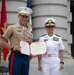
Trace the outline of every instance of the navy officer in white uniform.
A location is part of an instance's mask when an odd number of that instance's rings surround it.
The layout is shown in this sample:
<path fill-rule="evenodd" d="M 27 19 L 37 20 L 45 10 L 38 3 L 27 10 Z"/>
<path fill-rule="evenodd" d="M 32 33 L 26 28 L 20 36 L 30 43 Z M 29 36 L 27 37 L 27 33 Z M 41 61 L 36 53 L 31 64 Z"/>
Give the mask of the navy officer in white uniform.
<path fill-rule="evenodd" d="M 55 34 L 54 35 L 54 30 L 57 23 L 57 21 L 53 18 L 48 18 L 44 20 L 45 30 L 46 28 L 47 34 L 44 35 L 40 37 L 39 41 L 45 41 L 46 43 L 47 49 L 47 53 L 43 55 L 38 55 L 38 69 L 41 73 L 41 75 L 60 75 L 60 71 L 64 68 L 63 55 L 64 46 L 62 40 L 63 39 L 59 36 Z"/>

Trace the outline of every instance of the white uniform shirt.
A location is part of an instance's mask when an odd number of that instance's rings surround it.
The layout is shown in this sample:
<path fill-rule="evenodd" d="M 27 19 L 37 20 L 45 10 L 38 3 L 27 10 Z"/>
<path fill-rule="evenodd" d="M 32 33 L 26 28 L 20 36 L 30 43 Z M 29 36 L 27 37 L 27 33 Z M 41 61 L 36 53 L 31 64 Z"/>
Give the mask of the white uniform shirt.
<path fill-rule="evenodd" d="M 64 46 L 62 40 L 60 36 L 54 35 L 50 37 L 47 35 L 40 37 L 39 41 L 46 41 L 47 50 L 47 54 L 45 54 L 46 57 L 48 53 L 49 55 L 50 53 L 53 57 L 53 55 L 59 56 L 59 50 L 64 50 Z"/>

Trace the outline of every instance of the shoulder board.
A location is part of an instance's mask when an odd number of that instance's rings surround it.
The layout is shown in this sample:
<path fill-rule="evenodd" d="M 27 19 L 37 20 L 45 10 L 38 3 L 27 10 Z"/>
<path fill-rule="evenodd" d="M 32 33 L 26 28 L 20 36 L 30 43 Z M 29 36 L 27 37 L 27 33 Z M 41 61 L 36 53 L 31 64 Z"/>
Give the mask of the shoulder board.
<path fill-rule="evenodd" d="M 56 36 L 61 37 L 60 35 L 56 34 L 55 33 Z"/>
<path fill-rule="evenodd" d="M 43 34 L 41 37 L 45 36 L 47 34 Z"/>

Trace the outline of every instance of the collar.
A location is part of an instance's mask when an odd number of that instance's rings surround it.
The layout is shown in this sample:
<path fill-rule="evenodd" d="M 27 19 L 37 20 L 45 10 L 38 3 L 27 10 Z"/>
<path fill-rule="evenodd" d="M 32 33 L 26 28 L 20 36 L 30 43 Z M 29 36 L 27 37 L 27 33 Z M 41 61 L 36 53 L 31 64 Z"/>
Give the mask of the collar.
<path fill-rule="evenodd" d="M 47 34 L 46 36 L 49 38 L 53 38 L 55 35 L 54 34 L 51 36 L 50 36 Z"/>
<path fill-rule="evenodd" d="M 21 28 L 24 27 L 25 31 L 27 28 L 25 26 L 21 26 L 18 22 L 17 25 L 16 23 L 17 27 Z"/>

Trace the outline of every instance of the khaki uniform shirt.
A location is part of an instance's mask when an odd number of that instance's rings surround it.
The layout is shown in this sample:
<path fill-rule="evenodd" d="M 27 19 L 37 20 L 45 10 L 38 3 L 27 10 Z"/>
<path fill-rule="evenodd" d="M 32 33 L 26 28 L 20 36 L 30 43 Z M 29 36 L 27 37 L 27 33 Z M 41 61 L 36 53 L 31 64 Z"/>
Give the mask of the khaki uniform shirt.
<path fill-rule="evenodd" d="M 31 39 L 31 32 L 25 27 L 23 28 L 18 22 L 17 24 L 9 26 L 3 36 L 7 41 L 9 39 L 10 41 L 10 45 L 14 46 L 18 44 L 19 44 L 20 41 L 29 41 L 30 43 Z"/>

